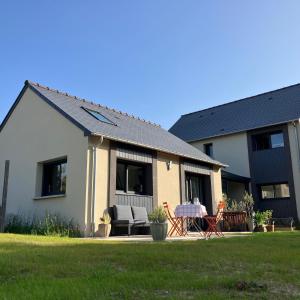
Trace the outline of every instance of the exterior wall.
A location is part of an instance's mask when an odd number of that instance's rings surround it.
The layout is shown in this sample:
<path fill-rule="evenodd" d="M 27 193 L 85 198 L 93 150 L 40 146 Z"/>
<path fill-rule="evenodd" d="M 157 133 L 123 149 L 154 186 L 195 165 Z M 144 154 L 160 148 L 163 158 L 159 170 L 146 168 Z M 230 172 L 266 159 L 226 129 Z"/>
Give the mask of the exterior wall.
<path fill-rule="evenodd" d="M 21 214 L 25 216 L 38 215 L 44 214 L 46 210 L 50 212 L 56 212 L 63 216 L 72 218 L 80 224 L 82 230 L 85 230 L 86 223 L 85 218 L 86 183 L 88 139 L 84 135 L 82 131 L 42 100 L 31 90 L 27 89 L 19 103 L 16 107 L 5 126 L 0 133 L 0 190 L 2 195 L 3 176 L 5 160 L 10 160 L 10 172 L 8 184 L 7 213 Z M 41 195 L 36 193 L 41 189 L 36 185 L 42 182 L 38 171 L 38 163 L 49 160 L 67 156 L 67 176 L 66 195 L 55 198 L 45 197 L 36 201 L 34 198 Z"/>
<path fill-rule="evenodd" d="M 211 173 L 211 184 L 212 202 L 212 211 L 215 213 L 217 210 L 217 206 L 219 202 L 220 200 L 221 202 L 223 198 L 222 195 L 222 187 L 221 172 L 221 168 L 218 167 L 214 167 Z"/>
<path fill-rule="evenodd" d="M 238 175 L 246 177 L 250 177 L 249 160 L 248 154 L 247 133 L 239 133 L 237 134 L 227 135 L 225 136 L 212 138 L 190 143 L 201 151 L 204 151 L 204 144 L 213 143 L 213 152 L 214 158 L 230 166 L 225 171 L 231 172 Z"/>
<path fill-rule="evenodd" d="M 186 201 L 185 192 L 185 171 L 184 163 L 180 161 L 179 157 L 162 153 L 159 152 L 157 158 L 157 174 L 158 196 L 158 205 L 160 205 L 165 201 L 169 202 L 173 210 L 179 204 Z M 222 200 L 222 191 L 221 170 L 218 166 L 210 170 L 203 166 L 202 170 L 208 179 L 205 183 L 210 190 L 211 191 L 207 191 L 208 198 L 211 198 L 211 205 L 209 202 L 207 205 L 208 211 L 214 212 L 216 211 L 218 202 Z M 168 170 L 167 165 L 168 161 L 172 161 L 172 166 L 170 170 Z M 199 167 L 199 170 L 194 170 L 194 172 L 199 174 L 201 167 Z M 187 164 L 189 167 L 191 166 Z"/>
<path fill-rule="evenodd" d="M 108 206 L 109 188 L 109 157 L 110 141 L 104 139 L 101 145 L 99 142 L 99 138 L 94 137 L 90 137 L 89 140 L 90 148 L 89 146 L 90 158 L 90 169 L 93 169 L 93 152 L 92 148 L 95 143 L 97 145 L 96 152 L 96 167 L 95 190 L 95 197 L 94 216 L 94 220 L 91 219 L 91 213 L 93 202 L 92 192 L 93 184 L 92 186 L 93 178 L 92 172 L 90 172 L 89 178 L 88 182 L 90 191 L 90 195 L 87 207 L 87 223 L 90 224 L 94 222 L 96 234 L 100 223 L 100 218 L 102 217 Z"/>
<path fill-rule="evenodd" d="M 288 125 L 288 131 L 290 143 L 290 150 L 292 165 L 293 176 L 294 182 L 295 195 L 297 210 L 298 220 L 300 220 L 300 151 L 298 143 L 299 140 L 300 143 L 300 127 L 299 122 L 295 124 L 296 128 L 291 124 Z M 297 138 L 298 135 L 298 139 Z"/>
<path fill-rule="evenodd" d="M 172 209 L 175 209 L 176 205 L 181 204 L 180 174 L 180 166 L 179 157 L 172 155 L 166 154 L 158 151 L 157 160 L 157 191 L 158 205 L 162 205 L 165 201 L 171 204 Z M 172 161 L 172 165 L 169 171 L 167 165 L 168 161 Z"/>
<path fill-rule="evenodd" d="M 264 210 L 269 209 L 273 211 L 273 217 L 292 217 L 297 218 L 297 212 L 295 198 L 294 183 L 290 147 L 289 134 L 287 125 L 283 125 L 281 126 L 276 126 L 259 129 L 248 132 L 249 157 L 250 165 L 251 177 L 252 193 L 254 197 L 256 206 L 257 209 Z M 284 147 L 272 149 L 268 149 L 259 151 L 253 151 L 252 146 L 252 137 L 253 135 L 280 130 L 283 132 L 284 142 Z M 290 196 L 289 198 L 267 199 L 262 199 L 259 190 L 259 185 L 266 184 L 273 184 L 280 183 L 285 182 L 289 183 Z"/>

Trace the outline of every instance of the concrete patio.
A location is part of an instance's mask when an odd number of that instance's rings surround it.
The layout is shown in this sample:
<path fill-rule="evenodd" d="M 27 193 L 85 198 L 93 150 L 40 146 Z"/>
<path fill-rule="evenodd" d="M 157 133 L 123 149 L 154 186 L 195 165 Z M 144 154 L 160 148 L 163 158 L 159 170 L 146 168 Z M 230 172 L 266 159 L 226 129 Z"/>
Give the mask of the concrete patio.
<path fill-rule="evenodd" d="M 89 239 L 98 240 L 109 241 L 130 242 L 153 242 L 151 235 L 132 235 L 130 236 L 125 235 L 121 236 L 112 236 L 108 238 L 105 238 L 95 237 Z M 202 236 L 197 233 L 190 233 L 186 236 L 182 237 L 181 236 L 167 237 L 166 241 L 188 241 L 205 240 L 205 237 Z M 251 236 L 253 232 L 225 232 L 224 234 L 224 238 L 240 237 L 244 237 Z M 217 238 L 221 239 L 213 234 L 211 237 L 213 239 Z"/>

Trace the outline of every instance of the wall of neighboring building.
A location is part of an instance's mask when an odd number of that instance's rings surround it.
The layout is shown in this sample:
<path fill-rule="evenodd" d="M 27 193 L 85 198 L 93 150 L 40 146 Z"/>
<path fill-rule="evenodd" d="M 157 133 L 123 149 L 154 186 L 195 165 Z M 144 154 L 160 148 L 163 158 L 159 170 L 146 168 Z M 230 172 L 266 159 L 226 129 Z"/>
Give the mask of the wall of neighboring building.
<path fill-rule="evenodd" d="M 269 209 L 273 211 L 273 217 L 292 217 L 297 218 L 297 213 L 295 195 L 290 146 L 289 130 L 287 125 L 283 124 L 284 125 L 267 127 L 250 131 L 248 133 L 249 156 L 251 176 L 252 193 L 256 203 L 256 208 L 262 210 Z M 253 136 L 268 133 L 282 131 L 284 142 L 284 147 L 271 148 L 257 151 L 253 148 Z M 290 196 L 291 197 L 270 199 L 262 199 L 260 187 L 262 185 L 280 184 L 281 183 L 288 183 Z"/>
<path fill-rule="evenodd" d="M 213 143 L 213 154 L 215 159 L 229 165 L 226 171 L 231 172 L 238 175 L 246 177 L 250 177 L 249 160 L 248 154 L 247 133 L 238 133 L 235 134 L 218 137 L 208 139 L 194 142 L 191 142 L 191 144 L 200 150 L 204 152 L 204 144 Z"/>
<path fill-rule="evenodd" d="M 288 125 L 288 131 L 290 143 L 290 150 L 291 156 L 292 166 L 294 185 L 295 194 L 297 210 L 298 220 L 300 220 L 300 151 L 299 147 L 300 139 L 300 126 L 298 121 L 297 123 Z"/>
<path fill-rule="evenodd" d="M 29 89 L 27 89 L 0 134 L 0 190 L 2 194 L 2 190 L 4 166 L 5 160 L 10 160 L 10 171 L 8 184 L 7 213 L 20 214 L 24 216 L 41 215 L 47 211 L 60 214 L 65 217 L 72 218 L 80 224 L 82 230 L 85 230 L 86 223 L 85 218 L 86 184 L 88 138 L 84 136 L 83 131 L 78 128 L 45 102 Z M 40 198 L 34 198 L 42 195 L 36 193 L 42 189 L 36 185 L 41 184 L 41 180 L 39 172 L 38 163 L 62 157 L 67 157 L 67 171 L 66 194 L 67 195 L 55 198 L 46 197 Z"/>

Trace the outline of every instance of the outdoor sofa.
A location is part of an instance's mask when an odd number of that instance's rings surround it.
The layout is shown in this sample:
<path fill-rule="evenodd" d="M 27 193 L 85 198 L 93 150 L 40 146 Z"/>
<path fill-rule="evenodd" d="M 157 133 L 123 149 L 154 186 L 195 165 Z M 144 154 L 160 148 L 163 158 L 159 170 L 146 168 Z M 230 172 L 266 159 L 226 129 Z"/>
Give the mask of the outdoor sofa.
<path fill-rule="evenodd" d="M 119 228 L 126 228 L 128 236 L 130 235 L 133 230 L 142 228 L 147 233 L 149 233 L 150 224 L 149 223 L 147 211 L 145 207 L 141 207 L 125 205 L 115 205 L 112 207 L 110 207 L 108 211 L 111 217 L 112 235 L 116 235 Z"/>

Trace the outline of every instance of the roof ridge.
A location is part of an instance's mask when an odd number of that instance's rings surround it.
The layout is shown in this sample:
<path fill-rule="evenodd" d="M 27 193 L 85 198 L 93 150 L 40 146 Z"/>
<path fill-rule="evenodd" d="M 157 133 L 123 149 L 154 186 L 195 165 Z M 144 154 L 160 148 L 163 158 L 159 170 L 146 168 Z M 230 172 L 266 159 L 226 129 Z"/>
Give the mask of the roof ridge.
<path fill-rule="evenodd" d="M 77 96 L 72 95 L 66 92 L 63 92 L 56 89 L 51 88 L 47 86 L 39 84 L 39 83 L 28 80 L 26 80 L 25 83 L 25 85 L 31 85 L 35 86 L 54 92 L 70 97 L 76 100 L 89 103 L 95 106 L 101 107 L 103 108 L 122 115 L 145 123 L 153 126 L 161 128 L 161 125 L 147 120 L 141 118 L 130 114 L 116 109 L 110 108 L 107 106 L 102 105 L 86 99 L 85 98 L 81 98 Z"/>
<path fill-rule="evenodd" d="M 181 115 L 182 117 L 185 116 L 197 113 L 206 111 L 220 107 L 243 101 L 245 101 L 255 97 L 271 93 L 286 89 L 300 85 L 300 83 L 295 83 L 297 84 L 294 84 L 273 90 L 261 93 L 256 94 L 252 96 L 250 96 L 243 98 L 235 100 L 221 104 L 217 105 L 211 107 L 196 111 L 188 113 Z"/>

